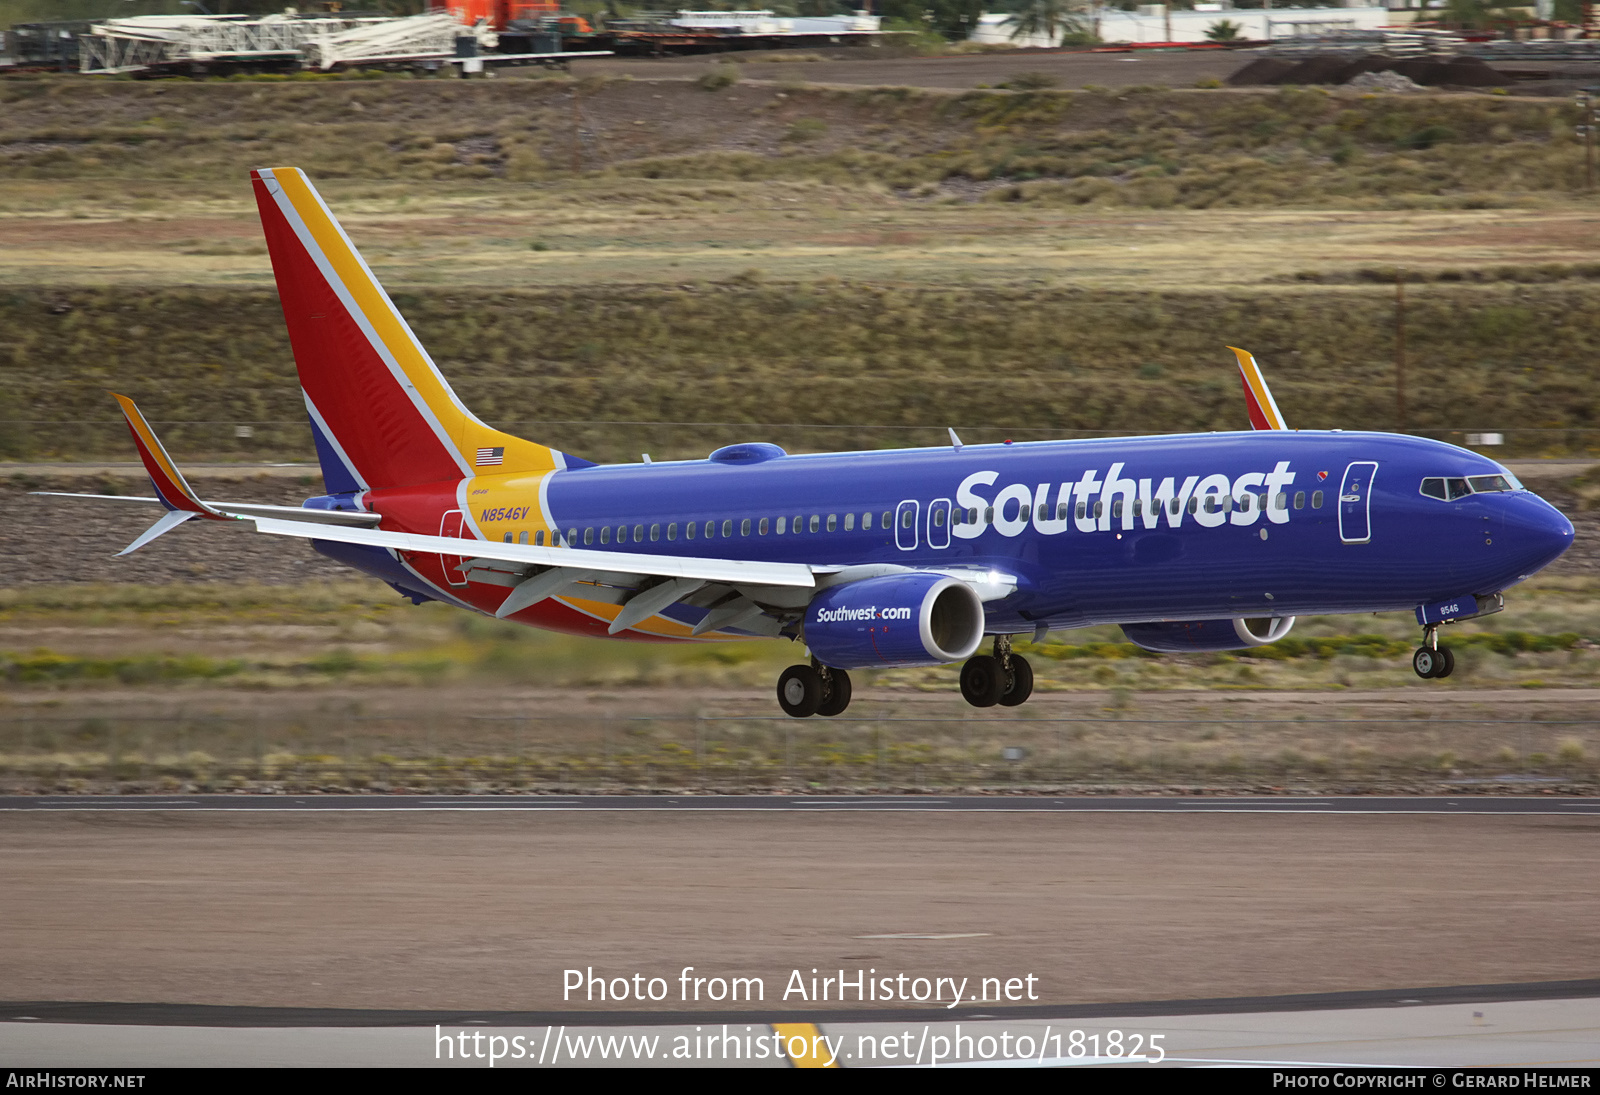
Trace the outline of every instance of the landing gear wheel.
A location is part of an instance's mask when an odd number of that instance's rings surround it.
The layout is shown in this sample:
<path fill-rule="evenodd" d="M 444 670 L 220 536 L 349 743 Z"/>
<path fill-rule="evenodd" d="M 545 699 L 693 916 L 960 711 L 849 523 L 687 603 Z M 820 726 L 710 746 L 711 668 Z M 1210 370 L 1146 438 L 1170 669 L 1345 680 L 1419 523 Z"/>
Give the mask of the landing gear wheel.
<path fill-rule="evenodd" d="M 1437 655 L 1442 664 L 1434 675 L 1434 679 L 1442 679 L 1450 676 L 1453 671 L 1455 663 L 1452 651 L 1448 647 L 1440 646 L 1437 650 Z"/>
<path fill-rule="evenodd" d="M 1435 649 L 1425 646 L 1417 649 L 1413 656 L 1413 669 L 1419 677 L 1425 679 L 1430 679 L 1440 676 L 1446 664 L 1445 656 L 1449 651 L 1442 649 Z"/>
<path fill-rule="evenodd" d="M 817 707 L 816 714 L 829 717 L 841 714 L 850 704 L 852 693 L 851 679 L 845 671 L 838 669 L 830 669 L 824 684 L 825 697 Z"/>
<path fill-rule="evenodd" d="M 990 707 L 999 703 L 1005 683 L 999 661 L 994 656 L 980 655 L 967 660 L 962 669 L 960 679 L 961 693 L 968 703 L 976 707 Z"/>
<path fill-rule="evenodd" d="M 1024 703 L 1031 695 L 1033 687 L 1033 673 L 1030 663 L 1020 655 L 1012 654 L 1009 659 L 1011 671 L 997 703 L 1003 706 L 1013 707 Z"/>
<path fill-rule="evenodd" d="M 800 718 L 809 717 L 817 713 L 824 693 L 820 674 L 810 665 L 800 664 L 789 667 L 781 674 L 777 686 L 777 699 L 784 713 L 792 717 Z"/>

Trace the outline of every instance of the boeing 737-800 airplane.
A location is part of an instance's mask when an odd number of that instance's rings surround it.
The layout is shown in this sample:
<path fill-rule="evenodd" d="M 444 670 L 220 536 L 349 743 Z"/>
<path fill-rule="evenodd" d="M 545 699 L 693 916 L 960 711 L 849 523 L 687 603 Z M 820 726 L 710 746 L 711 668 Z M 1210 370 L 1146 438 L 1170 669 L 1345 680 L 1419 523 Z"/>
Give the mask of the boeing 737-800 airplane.
<path fill-rule="evenodd" d="M 555 631 L 653 641 L 781 637 L 803 642 L 811 658 L 781 674 L 777 700 L 790 716 L 837 715 L 850 703 L 849 669 L 962 662 L 961 693 L 974 706 L 1022 704 L 1033 689 L 1029 663 L 1010 649 L 1010 637 L 1115 622 L 1139 646 L 1162 653 L 1241 649 L 1281 639 L 1299 615 L 1414 610 L 1425 635 L 1413 665 L 1421 677 L 1447 677 L 1454 661 L 1437 639 L 1439 625 L 1499 610 L 1503 591 L 1553 561 L 1572 543 L 1573 525 L 1492 459 L 1436 441 L 1383 433 L 1288 430 L 1251 356 L 1237 351 L 1254 432 L 963 446 L 885 451 L 792 455 L 769 443 L 730 444 L 699 460 L 601 466 L 491 428 L 460 402 L 304 174 L 293 167 L 253 171 L 254 187 L 327 491 L 298 508 L 201 501 L 188 485 L 131 400 L 117 396 L 165 513 L 125 554 L 192 519 L 252 525 L 260 532 L 309 539 L 316 550 L 386 582 L 416 603 L 433 600 Z"/>

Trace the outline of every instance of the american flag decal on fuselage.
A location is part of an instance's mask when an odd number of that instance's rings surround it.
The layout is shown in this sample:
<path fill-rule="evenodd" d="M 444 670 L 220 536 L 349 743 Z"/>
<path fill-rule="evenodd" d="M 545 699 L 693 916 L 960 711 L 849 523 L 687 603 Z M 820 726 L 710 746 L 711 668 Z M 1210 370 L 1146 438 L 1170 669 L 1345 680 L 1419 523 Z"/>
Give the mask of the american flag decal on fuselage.
<path fill-rule="evenodd" d="M 497 466 L 502 464 L 505 451 L 504 447 L 484 447 L 477 449 L 476 454 L 475 465 L 480 467 L 487 466 Z"/>

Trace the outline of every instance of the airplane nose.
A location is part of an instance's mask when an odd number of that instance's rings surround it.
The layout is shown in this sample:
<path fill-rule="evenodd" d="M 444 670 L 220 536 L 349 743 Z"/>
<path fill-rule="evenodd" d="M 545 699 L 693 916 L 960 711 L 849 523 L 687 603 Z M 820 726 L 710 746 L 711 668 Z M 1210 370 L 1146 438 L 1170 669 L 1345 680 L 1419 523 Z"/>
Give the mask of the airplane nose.
<path fill-rule="evenodd" d="M 1552 563 L 1573 544 L 1574 528 L 1570 520 L 1552 505 L 1536 495 L 1529 494 L 1516 497 L 1514 507 L 1505 514 L 1504 534 L 1518 566 L 1522 577 Z"/>

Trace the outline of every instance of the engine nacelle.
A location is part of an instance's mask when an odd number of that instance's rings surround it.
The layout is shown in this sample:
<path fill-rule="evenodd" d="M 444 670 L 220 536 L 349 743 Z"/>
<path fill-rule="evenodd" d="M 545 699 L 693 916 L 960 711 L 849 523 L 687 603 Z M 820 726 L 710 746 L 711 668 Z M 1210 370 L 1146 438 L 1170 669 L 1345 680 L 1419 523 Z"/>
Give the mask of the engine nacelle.
<path fill-rule="evenodd" d="M 1227 619 L 1200 621 L 1127 624 L 1121 627 L 1128 640 L 1148 651 L 1178 653 L 1235 650 L 1266 645 L 1287 636 L 1295 621 L 1295 616 Z"/>
<path fill-rule="evenodd" d="M 967 583 L 944 575 L 909 573 L 863 579 L 826 589 L 810 600 L 805 617 L 804 639 L 812 654 L 826 666 L 843 669 L 885 666 L 928 666 L 961 660 L 973 655 L 984 635 L 984 611 L 977 592 Z"/>

